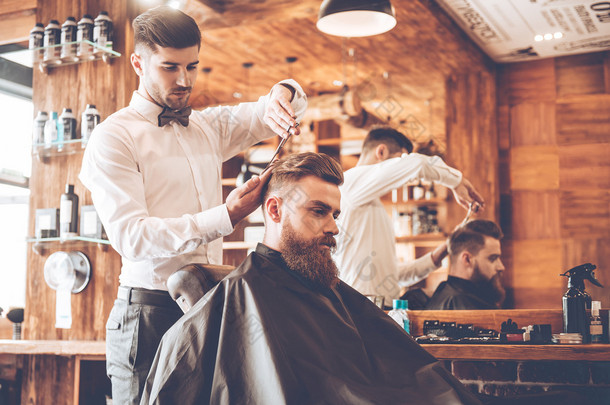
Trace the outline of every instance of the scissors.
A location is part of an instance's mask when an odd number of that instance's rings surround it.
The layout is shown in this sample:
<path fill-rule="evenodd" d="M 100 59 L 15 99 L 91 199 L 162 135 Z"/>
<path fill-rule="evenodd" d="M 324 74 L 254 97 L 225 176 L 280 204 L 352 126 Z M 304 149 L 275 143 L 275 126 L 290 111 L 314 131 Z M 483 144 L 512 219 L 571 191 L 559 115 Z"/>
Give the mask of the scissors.
<path fill-rule="evenodd" d="M 299 127 L 300 123 L 296 123 L 294 126 L 290 126 L 287 130 L 287 135 L 281 140 L 272 157 L 268 164 L 264 167 L 263 173 L 268 168 L 278 155 L 288 140 L 291 136 L 292 135 L 290 131 L 291 128 L 295 128 L 295 129 Z"/>
<path fill-rule="evenodd" d="M 475 201 L 471 201 L 473 202 L 470 202 L 468 210 L 466 215 L 462 222 L 460 223 L 459 227 L 464 226 L 469 220 L 472 214 L 478 212 L 479 208 L 479 204 Z"/>

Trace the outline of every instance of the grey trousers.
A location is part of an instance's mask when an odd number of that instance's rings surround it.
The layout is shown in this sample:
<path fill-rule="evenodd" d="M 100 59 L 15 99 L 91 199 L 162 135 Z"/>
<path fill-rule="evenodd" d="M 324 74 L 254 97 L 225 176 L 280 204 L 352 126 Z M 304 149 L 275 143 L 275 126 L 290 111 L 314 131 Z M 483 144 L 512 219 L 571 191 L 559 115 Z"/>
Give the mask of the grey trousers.
<path fill-rule="evenodd" d="M 160 341 L 164 334 L 183 314 L 177 305 L 173 308 L 160 307 L 133 303 L 129 304 L 125 300 L 116 299 L 106 326 L 106 370 L 112 386 L 113 405 L 139 404 L 148 373 Z"/>

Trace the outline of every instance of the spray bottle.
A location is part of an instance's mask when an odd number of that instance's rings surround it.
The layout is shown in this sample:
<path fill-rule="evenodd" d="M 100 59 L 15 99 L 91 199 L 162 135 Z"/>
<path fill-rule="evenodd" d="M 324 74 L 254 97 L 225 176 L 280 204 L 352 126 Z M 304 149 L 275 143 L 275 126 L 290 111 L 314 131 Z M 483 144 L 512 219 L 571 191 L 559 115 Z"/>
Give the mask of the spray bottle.
<path fill-rule="evenodd" d="M 590 263 L 586 263 L 575 267 L 560 275 L 568 278 L 568 289 L 562 298 L 563 308 L 563 317 L 564 333 L 580 333 L 583 339 L 583 343 L 590 343 L 589 325 L 586 310 L 591 307 L 591 297 L 585 291 L 585 285 L 584 280 L 587 279 L 596 286 L 603 287 L 595 277 L 594 270 L 596 266 Z"/>

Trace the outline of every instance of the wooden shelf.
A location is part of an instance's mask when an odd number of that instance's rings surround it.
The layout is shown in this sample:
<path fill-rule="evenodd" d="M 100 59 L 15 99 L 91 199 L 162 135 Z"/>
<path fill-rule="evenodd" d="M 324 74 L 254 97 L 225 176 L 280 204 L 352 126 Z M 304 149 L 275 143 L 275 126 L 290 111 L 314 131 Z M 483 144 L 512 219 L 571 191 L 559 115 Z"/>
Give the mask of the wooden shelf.
<path fill-rule="evenodd" d="M 429 234 L 425 234 L 409 236 L 396 237 L 396 243 L 414 243 L 412 244 L 423 246 L 423 244 L 427 244 L 431 243 L 435 245 L 444 242 L 449 235 L 442 233 L 431 233 Z"/>
<path fill-rule="evenodd" d="M 523 361 L 536 360 L 610 361 L 610 344 L 590 344 L 568 345 L 559 344 L 539 345 L 527 345 L 521 344 L 517 345 L 489 344 L 422 344 L 421 346 L 432 355 L 438 359 L 447 360 L 474 360 L 478 361 L 485 360 Z"/>
<path fill-rule="evenodd" d="M 86 356 L 89 358 L 98 358 L 102 361 L 105 357 L 105 341 L 80 341 L 58 340 L 0 340 L 0 354 L 16 354 L 39 355 L 78 356 Z"/>
<path fill-rule="evenodd" d="M 252 249 L 256 248 L 256 247 L 258 243 L 256 242 L 234 241 L 225 241 L 227 242 L 223 242 L 223 250 L 243 250 Z"/>
<path fill-rule="evenodd" d="M 438 198 L 434 198 L 436 199 L 432 199 L 426 200 L 427 199 L 415 200 L 410 200 L 392 204 L 395 206 L 399 209 L 403 207 L 424 206 L 445 204 L 447 201 L 444 199 Z"/>
<path fill-rule="evenodd" d="M 320 146 L 333 146 L 340 145 L 345 142 L 356 141 L 362 141 L 365 139 L 361 137 L 339 137 L 337 138 L 329 138 L 317 140 L 315 143 Z"/>

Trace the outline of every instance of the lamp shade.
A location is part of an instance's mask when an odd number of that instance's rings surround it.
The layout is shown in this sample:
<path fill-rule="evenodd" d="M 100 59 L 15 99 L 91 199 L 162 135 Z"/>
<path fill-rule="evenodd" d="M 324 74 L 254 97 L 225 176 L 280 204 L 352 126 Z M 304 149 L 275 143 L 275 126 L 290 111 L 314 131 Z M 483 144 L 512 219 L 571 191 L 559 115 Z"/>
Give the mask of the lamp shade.
<path fill-rule="evenodd" d="M 324 0 L 320 8 L 317 24 L 317 28 L 324 33 L 337 36 L 348 37 L 362 37 L 380 34 L 391 30 L 396 24 L 396 20 L 393 8 L 389 0 L 374 0 L 370 1 L 362 0 Z"/>

